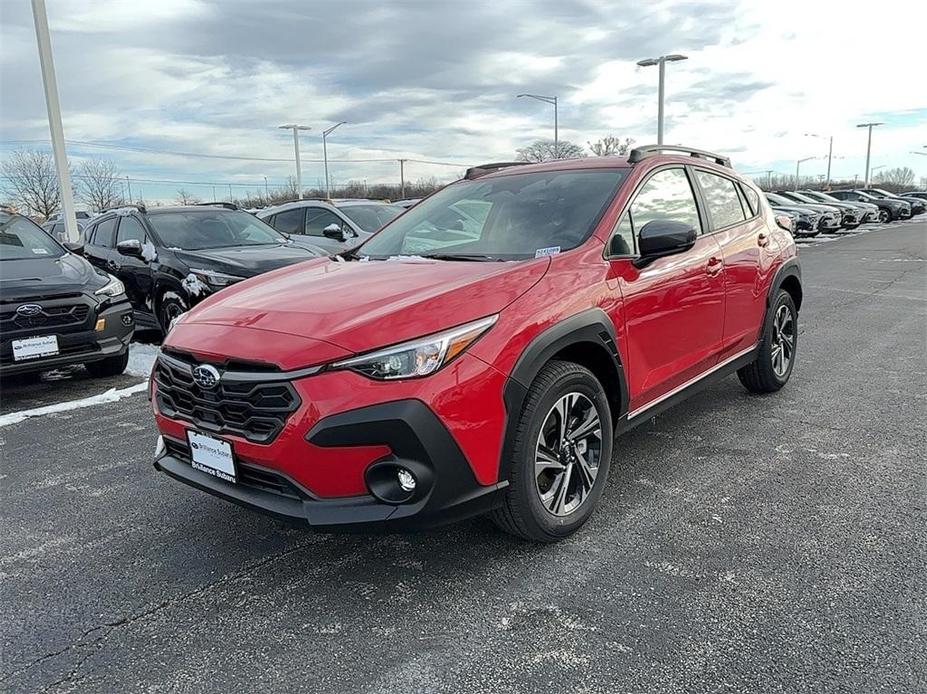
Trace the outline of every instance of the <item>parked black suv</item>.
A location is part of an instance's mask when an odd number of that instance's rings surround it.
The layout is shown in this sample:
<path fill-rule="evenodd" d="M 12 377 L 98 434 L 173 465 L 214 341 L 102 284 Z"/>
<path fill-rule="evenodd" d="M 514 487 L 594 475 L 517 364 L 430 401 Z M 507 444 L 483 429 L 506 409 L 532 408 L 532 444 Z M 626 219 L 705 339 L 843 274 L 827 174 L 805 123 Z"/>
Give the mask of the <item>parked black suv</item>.
<path fill-rule="evenodd" d="M 859 190 L 871 196 L 880 199 L 887 199 L 908 202 L 911 206 L 911 215 L 917 215 L 925 212 L 925 201 L 914 199 L 895 194 L 880 188 L 867 188 Z"/>
<path fill-rule="evenodd" d="M 830 196 L 842 201 L 863 202 L 875 204 L 879 207 L 879 221 L 884 223 L 899 219 L 911 217 L 911 211 L 910 204 L 904 201 L 885 198 L 879 198 L 857 190 L 836 190 L 827 192 Z"/>
<path fill-rule="evenodd" d="M 120 280 L 98 269 L 59 243 L 30 220 L 20 215 L 0 212 L 0 373 L 7 374 L 42 371 L 65 365 L 84 363 L 92 375 L 109 376 L 124 372 L 128 361 L 128 347 L 134 331 L 133 311 Z"/>
<path fill-rule="evenodd" d="M 236 282 L 268 271 L 316 257 L 319 253 L 294 245 L 288 238 L 247 212 L 223 206 L 198 206 L 146 208 L 141 206 L 123 207 L 95 218 L 83 231 L 83 255 L 95 265 L 115 275 L 124 283 L 139 326 L 157 328 L 166 333 L 177 318 L 205 297 Z"/>

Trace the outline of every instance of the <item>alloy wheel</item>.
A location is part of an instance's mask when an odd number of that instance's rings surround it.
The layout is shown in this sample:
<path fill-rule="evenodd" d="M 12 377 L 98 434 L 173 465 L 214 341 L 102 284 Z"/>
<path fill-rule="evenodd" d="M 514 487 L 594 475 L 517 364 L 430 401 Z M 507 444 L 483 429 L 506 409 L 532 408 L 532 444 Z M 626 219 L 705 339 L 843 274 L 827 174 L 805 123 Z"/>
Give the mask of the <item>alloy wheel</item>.
<path fill-rule="evenodd" d="M 592 401 L 583 393 L 571 392 L 559 398 L 547 414 L 539 432 L 535 456 L 535 480 L 537 492 L 544 507 L 552 515 L 562 517 L 575 512 L 589 497 L 595 483 L 601 461 L 602 443 L 602 428 L 598 413 Z"/>
<path fill-rule="evenodd" d="M 782 378 L 787 374 L 794 355 L 795 341 L 795 323 L 793 315 L 788 305 L 780 305 L 774 316 L 771 355 L 772 368 L 777 377 Z"/>

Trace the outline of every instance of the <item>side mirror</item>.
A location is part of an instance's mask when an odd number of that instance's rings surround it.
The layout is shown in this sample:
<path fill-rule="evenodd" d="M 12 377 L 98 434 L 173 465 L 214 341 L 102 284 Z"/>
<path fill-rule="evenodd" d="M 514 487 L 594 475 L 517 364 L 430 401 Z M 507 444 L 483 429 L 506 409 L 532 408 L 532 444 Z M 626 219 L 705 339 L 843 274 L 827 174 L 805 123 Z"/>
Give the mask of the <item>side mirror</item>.
<path fill-rule="evenodd" d="M 775 217 L 776 224 L 782 229 L 787 231 L 791 233 L 794 231 L 794 223 L 793 218 L 787 215 L 781 214 L 776 214 Z"/>
<path fill-rule="evenodd" d="M 119 254 L 140 259 L 142 258 L 142 247 L 140 242 L 135 239 L 130 239 L 117 243 L 116 249 Z"/>
<path fill-rule="evenodd" d="M 634 261 L 635 266 L 642 267 L 658 258 L 683 252 L 689 249 L 695 244 L 698 235 L 696 229 L 688 224 L 667 219 L 654 219 L 644 225 L 639 233 L 639 247 L 640 257 Z"/>
<path fill-rule="evenodd" d="M 83 255 L 84 244 L 79 242 L 73 242 L 65 241 L 62 245 L 70 252 L 79 255 Z"/>
<path fill-rule="evenodd" d="M 347 235 L 341 226 L 335 223 L 332 223 L 323 229 L 323 235 L 328 238 L 344 242 L 347 240 Z"/>

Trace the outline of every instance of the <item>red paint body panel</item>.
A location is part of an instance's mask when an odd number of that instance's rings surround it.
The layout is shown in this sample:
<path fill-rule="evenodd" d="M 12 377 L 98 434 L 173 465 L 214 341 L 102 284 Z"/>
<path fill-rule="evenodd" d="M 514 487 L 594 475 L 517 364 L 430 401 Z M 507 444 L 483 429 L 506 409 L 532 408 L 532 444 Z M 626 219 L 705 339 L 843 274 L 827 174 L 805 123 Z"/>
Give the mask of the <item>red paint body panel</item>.
<path fill-rule="evenodd" d="M 323 418 L 370 405 L 413 398 L 426 404 L 451 434 L 481 485 L 496 484 L 506 420 L 503 393 L 507 378 L 530 342 L 547 328 L 591 308 L 600 307 L 611 320 L 629 392 L 625 410 L 637 410 L 757 342 L 771 280 L 781 264 L 796 254 L 791 235 L 777 227 L 771 212 L 736 227 L 700 236 L 692 249 L 636 268 L 630 259 L 605 260 L 604 250 L 609 234 L 641 182 L 657 167 L 670 163 L 693 165 L 691 157 L 662 156 L 636 164 L 584 245 L 552 257 L 518 262 L 375 261 L 338 263 L 325 258 L 281 269 L 225 289 L 192 309 L 167 337 L 165 346 L 211 361 L 232 359 L 273 364 L 286 371 L 321 364 L 429 334 L 497 313 L 497 323 L 456 360 L 429 377 L 382 382 L 348 371 L 326 371 L 293 381 L 302 403 L 273 442 L 266 446 L 228 435 L 239 459 L 283 472 L 320 498 L 365 495 L 364 470 L 391 451 L 385 446 L 315 447 L 304 437 Z M 520 167 L 518 171 L 627 166 L 622 160 L 599 158 Z M 155 414 L 161 432 L 182 440 L 189 425 Z M 730 175 L 731 171 L 700 160 L 696 165 Z M 510 169 L 489 176 L 511 175 Z"/>

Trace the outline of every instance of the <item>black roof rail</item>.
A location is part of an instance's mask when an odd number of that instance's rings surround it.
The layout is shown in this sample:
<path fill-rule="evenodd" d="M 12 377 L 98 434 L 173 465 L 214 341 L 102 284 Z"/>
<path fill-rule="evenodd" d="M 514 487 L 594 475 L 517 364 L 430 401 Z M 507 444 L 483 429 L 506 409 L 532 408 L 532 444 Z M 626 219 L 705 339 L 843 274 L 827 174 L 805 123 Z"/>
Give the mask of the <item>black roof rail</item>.
<path fill-rule="evenodd" d="M 194 206 L 214 206 L 221 207 L 232 210 L 240 210 L 241 208 L 236 204 L 231 202 L 219 201 L 215 201 L 211 202 L 204 202 L 194 203 Z"/>
<path fill-rule="evenodd" d="M 488 174 L 504 168 L 526 165 L 529 162 L 498 162 L 496 163 L 490 163 L 472 167 L 467 169 L 464 178 L 468 180 L 474 179 Z"/>
<path fill-rule="evenodd" d="M 732 168 L 730 157 L 728 157 L 707 151 L 683 146 L 665 145 L 647 145 L 633 148 L 628 159 L 629 164 L 635 164 L 647 158 L 658 155 L 662 152 L 673 152 L 687 154 L 693 157 L 707 159 L 727 168 Z"/>
<path fill-rule="evenodd" d="M 126 203 L 104 210 L 100 213 L 101 215 L 116 211 L 121 209 L 130 208 L 135 208 L 143 214 L 147 214 L 147 210 L 145 206 L 141 204 Z"/>

